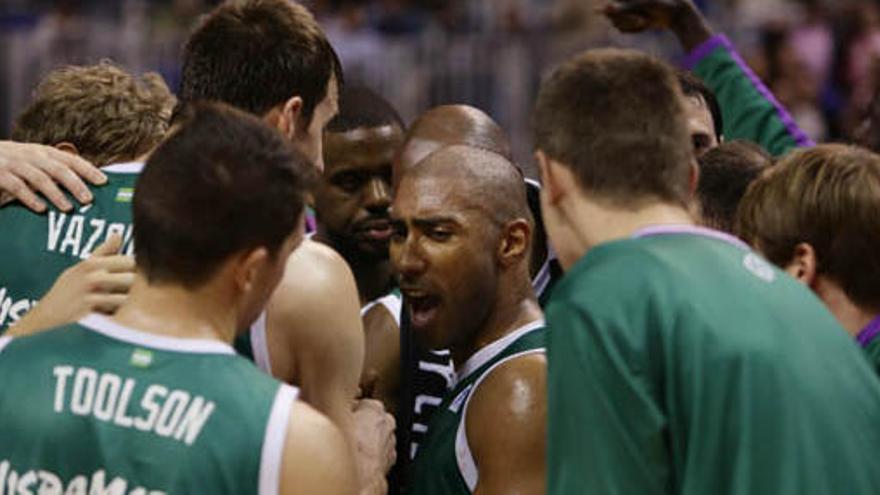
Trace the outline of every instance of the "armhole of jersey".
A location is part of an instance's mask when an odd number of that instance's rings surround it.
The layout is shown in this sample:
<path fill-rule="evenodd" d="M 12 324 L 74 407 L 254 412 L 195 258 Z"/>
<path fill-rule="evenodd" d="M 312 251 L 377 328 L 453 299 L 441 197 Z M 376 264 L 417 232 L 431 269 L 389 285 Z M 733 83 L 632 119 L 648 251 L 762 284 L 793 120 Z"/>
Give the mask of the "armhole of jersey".
<path fill-rule="evenodd" d="M 360 313 L 362 318 L 365 315 L 376 306 L 380 305 L 386 308 L 386 309 L 391 315 L 398 327 L 400 327 L 401 322 L 402 304 L 402 298 L 393 294 L 390 294 L 376 300 L 370 302 L 363 306 Z"/>
<path fill-rule="evenodd" d="M 255 364 L 267 374 L 272 375 L 270 358 L 267 339 L 267 312 L 264 310 L 250 328 L 251 346 Z"/>
<path fill-rule="evenodd" d="M 541 353 L 545 353 L 545 349 L 530 349 L 507 357 L 492 365 L 474 384 L 463 406 L 462 416 L 456 433 L 455 448 L 456 459 L 459 471 L 468 488 L 472 494 L 475 489 L 479 479 L 478 469 L 468 442 L 466 429 L 467 413 L 470 401 L 474 396 L 481 383 L 498 367 L 507 362 L 517 358 L 532 354 Z"/>
<path fill-rule="evenodd" d="M 6 346 L 12 341 L 12 337 L 8 336 L 4 336 L 6 337 L 0 337 L 0 353 L 2 353 Z"/>
<path fill-rule="evenodd" d="M 281 384 L 276 394 L 267 423 L 262 447 L 258 483 L 258 495 L 279 495 L 280 489 L 282 462 L 288 427 L 292 407 L 298 395 L 298 389 L 285 384 Z"/>

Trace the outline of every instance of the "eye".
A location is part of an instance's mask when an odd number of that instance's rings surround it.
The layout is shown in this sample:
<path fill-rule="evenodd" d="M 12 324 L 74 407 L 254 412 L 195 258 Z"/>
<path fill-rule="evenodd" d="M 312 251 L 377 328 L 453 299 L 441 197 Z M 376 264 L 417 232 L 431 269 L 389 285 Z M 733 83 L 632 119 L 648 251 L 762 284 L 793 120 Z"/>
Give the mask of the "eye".
<path fill-rule="evenodd" d="M 437 242 L 445 242 L 452 238 L 453 233 L 445 228 L 432 228 L 427 232 L 427 236 L 431 239 Z"/>
<path fill-rule="evenodd" d="M 708 135 L 702 134 L 693 134 L 692 137 L 693 146 L 695 151 L 699 154 L 705 151 L 711 147 L 711 141 Z"/>
<path fill-rule="evenodd" d="M 331 181 L 333 185 L 348 193 L 356 192 L 363 184 L 363 179 L 359 174 L 352 172 L 343 172 L 334 176 Z"/>
<path fill-rule="evenodd" d="M 397 223 L 393 223 L 391 228 L 392 228 L 390 239 L 391 242 L 398 243 L 403 242 L 406 238 L 407 234 L 407 230 L 405 226 L 401 224 Z"/>

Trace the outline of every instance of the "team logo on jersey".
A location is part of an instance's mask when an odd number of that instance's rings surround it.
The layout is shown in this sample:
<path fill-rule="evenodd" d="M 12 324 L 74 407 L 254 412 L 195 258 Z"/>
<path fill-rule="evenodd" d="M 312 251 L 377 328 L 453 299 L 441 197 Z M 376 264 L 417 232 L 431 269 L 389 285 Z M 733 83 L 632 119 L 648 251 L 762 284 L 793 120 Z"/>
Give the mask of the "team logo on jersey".
<path fill-rule="evenodd" d="M 153 353 L 148 350 L 139 348 L 134 350 L 131 356 L 130 361 L 130 365 L 141 368 L 145 368 L 149 367 L 152 363 L 153 359 Z"/>
<path fill-rule="evenodd" d="M 764 281 L 769 283 L 775 281 L 776 275 L 773 269 L 769 264 L 754 253 L 748 253 L 743 260 L 744 267 L 757 277 Z"/>
<path fill-rule="evenodd" d="M 133 197 L 134 189 L 129 187 L 123 187 L 118 189 L 115 199 L 116 202 L 129 203 L 131 202 Z"/>

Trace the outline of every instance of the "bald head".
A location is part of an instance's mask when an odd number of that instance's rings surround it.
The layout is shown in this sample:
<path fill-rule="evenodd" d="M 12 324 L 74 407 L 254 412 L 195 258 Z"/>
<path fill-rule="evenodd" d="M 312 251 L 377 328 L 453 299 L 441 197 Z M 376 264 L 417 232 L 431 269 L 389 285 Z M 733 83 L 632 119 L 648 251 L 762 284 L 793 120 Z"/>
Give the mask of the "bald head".
<path fill-rule="evenodd" d="M 412 182 L 435 179 L 449 186 L 447 196 L 452 195 L 468 207 L 481 210 L 498 224 L 504 224 L 516 219 L 531 219 L 526 196 L 526 188 L 520 173 L 508 159 L 494 152 L 465 145 L 453 145 L 440 148 L 421 161 L 419 165 L 407 173 L 403 181 Z"/>
<path fill-rule="evenodd" d="M 466 105 L 443 105 L 428 110 L 415 121 L 407 134 L 406 141 L 400 155 L 400 166 L 407 171 L 429 155 L 442 147 L 452 145 L 465 145 L 490 151 L 509 159 L 512 157 L 509 140 L 501 127 L 486 113 L 474 107 Z"/>

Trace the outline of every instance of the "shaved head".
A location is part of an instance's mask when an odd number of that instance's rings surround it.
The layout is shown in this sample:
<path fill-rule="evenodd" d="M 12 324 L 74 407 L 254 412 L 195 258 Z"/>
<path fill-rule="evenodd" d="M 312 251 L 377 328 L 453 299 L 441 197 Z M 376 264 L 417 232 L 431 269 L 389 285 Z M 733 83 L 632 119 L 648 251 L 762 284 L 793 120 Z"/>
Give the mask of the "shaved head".
<path fill-rule="evenodd" d="M 474 107 L 466 105 L 444 105 L 430 109 L 419 117 L 412 125 L 406 137 L 406 141 L 401 151 L 399 164 L 404 170 L 408 170 L 420 162 L 433 152 L 444 146 L 453 145 L 464 145 L 490 151 L 508 159 L 512 158 L 509 140 L 501 127 L 486 113 Z"/>
<path fill-rule="evenodd" d="M 470 207 L 481 210 L 499 225 L 518 219 L 531 219 L 526 196 L 526 187 L 518 170 L 506 157 L 494 152 L 466 145 L 452 145 L 440 148 L 421 161 L 419 165 L 407 173 L 404 181 L 415 181 L 427 178 L 436 178 L 454 183 L 451 193 Z"/>

